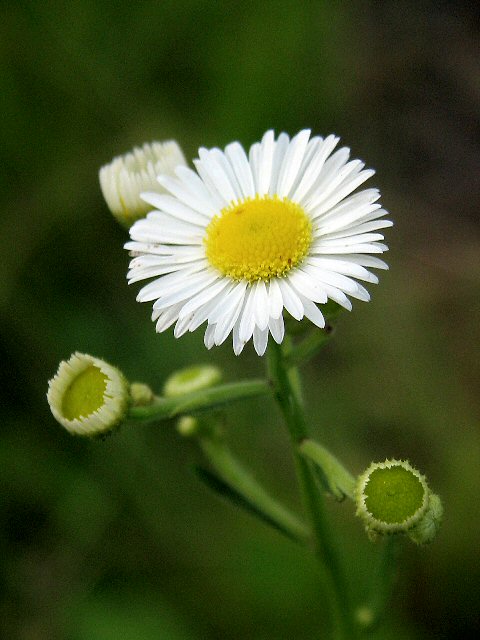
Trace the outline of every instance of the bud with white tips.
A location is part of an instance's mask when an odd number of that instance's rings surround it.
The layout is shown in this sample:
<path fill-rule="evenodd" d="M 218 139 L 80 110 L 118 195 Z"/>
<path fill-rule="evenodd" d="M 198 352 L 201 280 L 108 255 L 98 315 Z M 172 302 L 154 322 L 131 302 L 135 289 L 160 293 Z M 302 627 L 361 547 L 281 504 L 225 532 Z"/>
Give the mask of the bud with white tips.
<path fill-rule="evenodd" d="M 175 140 L 161 143 L 157 142 L 146 143 L 141 147 L 134 148 L 131 152 L 114 158 L 112 162 L 100 168 L 99 177 L 102 193 L 111 212 L 124 227 L 128 228 L 137 220 L 146 216 L 153 207 L 141 199 L 141 192 L 152 191 L 159 193 L 166 193 L 157 180 L 158 175 L 166 175 L 173 176 L 175 167 L 186 164 L 185 158 L 181 149 Z"/>
<path fill-rule="evenodd" d="M 439 498 L 431 492 L 424 477 L 406 461 L 392 459 L 381 463 L 372 463 L 364 473 L 356 480 L 355 497 L 357 505 L 357 515 L 363 519 L 369 536 L 374 539 L 380 535 L 404 533 L 419 544 L 430 542 L 435 536 L 439 528 L 443 509 Z"/>
<path fill-rule="evenodd" d="M 54 418 L 73 435 L 93 437 L 110 432 L 124 420 L 127 414 L 130 396 L 128 383 L 121 372 L 104 361 L 87 354 L 76 352 L 67 360 L 60 363 L 57 373 L 49 382 L 47 397 Z"/>

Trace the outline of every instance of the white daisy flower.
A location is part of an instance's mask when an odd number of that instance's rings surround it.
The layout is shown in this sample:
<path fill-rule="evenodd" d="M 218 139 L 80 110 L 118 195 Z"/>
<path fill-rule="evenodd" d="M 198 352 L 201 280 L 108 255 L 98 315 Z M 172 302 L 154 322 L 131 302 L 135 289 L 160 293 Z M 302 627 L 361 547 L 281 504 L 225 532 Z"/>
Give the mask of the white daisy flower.
<path fill-rule="evenodd" d="M 154 302 L 152 319 L 160 333 L 175 323 L 174 336 L 179 337 L 207 322 L 204 341 L 207 348 L 222 344 L 232 332 L 234 353 L 238 355 L 252 337 L 257 354 L 264 355 L 270 333 L 278 344 L 284 337 L 283 309 L 299 321 L 305 317 L 322 329 L 326 324 L 319 306 L 330 299 L 351 310 L 350 297 L 368 301 L 369 293 L 357 280 L 375 283 L 379 280 L 367 268 L 388 268 L 384 262 L 372 254 L 380 254 L 388 249 L 379 230 L 391 226 L 392 222 L 382 219 L 386 212 L 378 202 L 380 195 L 376 188 L 352 193 L 374 173 L 359 160 L 349 160 L 349 149 L 342 148 L 332 153 L 340 138 L 334 136 L 310 138 L 310 130 L 302 130 L 292 139 L 284 132 L 275 140 L 273 131 L 266 132 L 261 142 L 253 144 L 248 155 L 237 141 L 229 145 L 224 150 L 200 148 L 195 164 L 198 173 L 182 165 L 175 170 L 176 177 L 161 175 L 157 179 L 169 194 L 143 193 L 142 198 L 156 209 L 130 228 L 131 241 L 124 245 L 132 254 L 128 276 L 129 283 L 153 278 L 138 294 L 137 301 Z"/>

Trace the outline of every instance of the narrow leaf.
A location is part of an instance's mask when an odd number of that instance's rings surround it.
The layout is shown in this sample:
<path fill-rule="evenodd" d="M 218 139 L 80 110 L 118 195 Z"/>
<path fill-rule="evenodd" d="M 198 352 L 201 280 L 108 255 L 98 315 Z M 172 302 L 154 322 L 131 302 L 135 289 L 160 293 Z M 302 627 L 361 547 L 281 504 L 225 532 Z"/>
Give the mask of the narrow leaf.
<path fill-rule="evenodd" d="M 231 486 L 216 474 L 196 464 L 194 470 L 198 478 L 212 491 L 223 498 L 229 501 L 234 505 L 257 517 L 261 520 L 289 538 L 297 542 L 304 542 L 286 528 L 280 523 L 262 510 L 238 491 Z"/>

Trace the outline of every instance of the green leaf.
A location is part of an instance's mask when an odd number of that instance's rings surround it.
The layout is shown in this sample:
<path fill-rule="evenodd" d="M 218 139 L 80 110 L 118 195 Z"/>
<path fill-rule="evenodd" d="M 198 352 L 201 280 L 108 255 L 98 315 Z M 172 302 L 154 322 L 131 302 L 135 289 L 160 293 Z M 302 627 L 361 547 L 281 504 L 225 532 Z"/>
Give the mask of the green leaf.
<path fill-rule="evenodd" d="M 265 523 L 269 525 L 290 539 L 299 542 L 304 542 L 283 526 L 276 520 L 262 510 L 251 501 L 213 472 L 195 464 L 194 470 L 198 478 L 211 490 L 236 506 L 257 517 Z"/>
<path fill-rule="evenodd" d="M 313 467 L 316 472 L 319 481 L 326 491 L 340 501 L 347 497 L 354 499 L 354 495 L 355 480 L 348 470 L 344 467 L 338 459 L 326 449 L 318 443 L 309 439 L 305 439 L 299 446 L 299 450 L 303 457 L 313 463 Z"/>

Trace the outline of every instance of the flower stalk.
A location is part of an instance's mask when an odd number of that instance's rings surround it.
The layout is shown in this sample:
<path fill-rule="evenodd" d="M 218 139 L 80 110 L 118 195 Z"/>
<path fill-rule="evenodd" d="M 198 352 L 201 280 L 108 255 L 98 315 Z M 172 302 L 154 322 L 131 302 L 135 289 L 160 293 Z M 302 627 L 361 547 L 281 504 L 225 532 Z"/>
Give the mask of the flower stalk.
<path fill-rule="evenodd" d="M 300 452 L 298 447 L 309 436 L 300 394 L 298 371 L 295 367 L 288 367 L 285 357 L 285 351 L 289 346 L 287 339 L 283 345 L 272 344 L 267 353 L 268 372 L 274 388 L 274 394 L 284 417 L 292 443 L 297 476 L 306 512 L 311 523 L 313 550 L 325 573 L 325 584 L 331 604 L 335 635 L 340 640 L 352 640 L 355 636 L 346 584 L 335 544 L 327 521 L 323 497 L 319 491 L 311 465 Z"/>
<path fill-rule="evenodd" d="M 220 385 L 176 397 L 165 398 L 156 396 L 149 405 L 131 407 L 127 417 L 128 421 L 147 423 L 173 418 L 185 414 L 209 410 L 236 401 L 267 395 L 271 393 L 271 388 L 267 381 L 259 379 L 255 379 Z"/>

